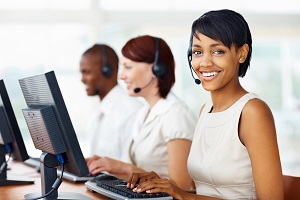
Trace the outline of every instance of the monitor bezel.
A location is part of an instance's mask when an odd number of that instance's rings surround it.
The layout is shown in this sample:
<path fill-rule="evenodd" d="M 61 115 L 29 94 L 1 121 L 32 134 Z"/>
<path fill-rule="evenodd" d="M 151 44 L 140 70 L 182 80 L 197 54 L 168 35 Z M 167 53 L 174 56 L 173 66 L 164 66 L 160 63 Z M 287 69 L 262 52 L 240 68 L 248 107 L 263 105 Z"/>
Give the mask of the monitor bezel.
<path fill-rule="evenodd" d="M 70 117 L 61 91 L 54 71 L 51 71 L 46 73 L 27 77 L 18 80 L 19 81 L 26 103 L 28 107 L 40 105 L 50 105 L 52 106 L 62 134 L 68 152 L 64 153 L 67 160 L 65 166 L 65 171 L 72 173 L 78 176 L 85 176 L 89 175 L 89 171 L 85 160 L 74 128 Z"/>

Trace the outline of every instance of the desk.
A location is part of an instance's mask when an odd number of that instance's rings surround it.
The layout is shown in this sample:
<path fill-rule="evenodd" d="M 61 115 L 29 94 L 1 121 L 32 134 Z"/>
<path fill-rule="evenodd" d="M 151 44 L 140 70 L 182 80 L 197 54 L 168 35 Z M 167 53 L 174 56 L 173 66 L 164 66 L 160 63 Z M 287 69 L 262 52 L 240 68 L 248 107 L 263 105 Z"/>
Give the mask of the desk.
<path fill-rule="evenodd" d="M 7 186 L 0 186 L 0 199 L 7 200 L 20 200 L 24 199 L 24 195 L 30 193 L 41 193 L 41 182 L 40 175 L 35 169 L 24 164 L 20 162 L 14 161 L 10 161 L 8 165 L 9 169 L 7 172 L 8 177 L 10 176 L 17 177 L 15 176 L 22 177 L 32 179 L 35 181 L 34 184 L 21 185 Z M 86 189 L 84 183 L 76 183 L 65 180 L 64 179 L 57 192 L 73 192 L 82 194 L 91 198 L 95 200 L 108 200 L 109 198 L 103 196 L 97 193 L 92 192 Z"/>

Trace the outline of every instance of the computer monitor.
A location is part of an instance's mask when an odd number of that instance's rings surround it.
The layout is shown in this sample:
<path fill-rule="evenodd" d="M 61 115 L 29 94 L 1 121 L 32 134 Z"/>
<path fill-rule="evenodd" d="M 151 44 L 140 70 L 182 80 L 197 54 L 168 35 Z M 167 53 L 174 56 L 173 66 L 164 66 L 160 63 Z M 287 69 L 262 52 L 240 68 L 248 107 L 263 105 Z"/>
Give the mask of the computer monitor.
<path fill-rule="evenodd" d="M 86 176 L 90 173 L 83 155 L 74 129 L 55 75 L 54 71 L 51 71 L 44 74 L 37 75 L 20 79 L 19 81 L 26 103 L 28 107 L 23 109 L 23 113 L 33 141 L 35 148 L 42 150 L 41 163 L 42 195 L 45 195 L 52 190 L 52 185 L 56 180 L 57 175 L 56 168 L 60 168 L 59 163 L 53 160 L 54 156 L 58 151 L 66 161 L 64 167 L 65 171 L 81 176 Z M 73 198 L 77 199 L 89 199 L 82 195 L 74 193 L 74 195 L 68 195 L 68 200 Z M 52 198 L 62 198 L 63 193 L 52 192 Z M 36 193 L 25 195 L 26 199 L 38 196 L 40 195 Z M 61 147 L 65 145 L 66 149 Z"/>
<path fill-rule="evenodd" d="M 7 178 L 7 162 L 10 157 L 15 160 L 23 162 L 29 158 L 22 136 L 11 104 L 6 87 L 3 80 L 1 78 L 0 83 L 0 166 L 1 164 L 0 171 L 0 185 L 12 185 L 27 184 L 35 182 L 31 180 L 21 179 L 20 177 L 16 179 L 12 179 L 11 177 Z M 6 159 L 6 155 L 9 155 L 8 159 Z"/>

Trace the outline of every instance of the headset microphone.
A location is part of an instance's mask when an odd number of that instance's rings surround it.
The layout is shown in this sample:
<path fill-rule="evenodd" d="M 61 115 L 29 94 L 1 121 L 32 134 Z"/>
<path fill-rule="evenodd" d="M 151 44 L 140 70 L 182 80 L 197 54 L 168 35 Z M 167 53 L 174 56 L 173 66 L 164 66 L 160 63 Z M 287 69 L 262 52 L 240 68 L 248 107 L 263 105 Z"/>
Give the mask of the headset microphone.
<path fill-rule="evenodd" d="M 151 83 L 156 77 L 154 75 L 148 84 L 141 88 L 135 88 L 134 91 L 133 89 L 134 93 L 138 93 L 143 89 L 149 86 Z"/>
<path fill-rule="evenodd" d="M 200 79 L 196 79 L 193 74 L 192 72 L 192 68 L 191 67 L 191 72 L 193 79 L 194 77 L 195 83 L 199 85 L 201 83 Z"/>
<path fill-rule="evenodd" d="M 139 93 L 140 92 L 142 88 L 135 88 L 134 91 L 134 93 Z"/>
<path fill-rule="evenodd" d="M 99 95 L 99 89 L 97 89 L 94 91 L 94 95 Z"/>
<path fill-rule="evenodd" d="M 191 46 L 188 50 L 187 55 L 189 65 L 192 76 L 195 82 L 195 83 L 199 85 L 201 83 L 200 79 L 196 79 L 193 74 L 193 71 L 196 73 L 193 67 L 192 68 L 191 60 L 192 62 L 192 57 Z"/>

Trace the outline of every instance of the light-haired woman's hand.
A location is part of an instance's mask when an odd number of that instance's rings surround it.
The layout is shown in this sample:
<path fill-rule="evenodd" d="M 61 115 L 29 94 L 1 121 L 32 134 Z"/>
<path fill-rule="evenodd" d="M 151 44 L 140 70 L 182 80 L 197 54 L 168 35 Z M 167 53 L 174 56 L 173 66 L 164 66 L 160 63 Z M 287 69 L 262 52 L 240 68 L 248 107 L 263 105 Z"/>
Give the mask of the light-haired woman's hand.
<path fill-rule="evenodd" d="M 112 174 L 126 174 L 126 163 L 120 161 L 107 157 L 99 157 L 96 159 L 91 160 L 93 161 L 88 162 L 88 167 L 91 174 L 96 174 L 102 172 L 108 172 Z"/>
<path fill-rule="evenodd" d="M 93 156 L 86 158 L 85 159 L 85 160 L 88 166 L 92 161 L 99 159 L 100 157 L 101 156 L 94 155 Z"/>

